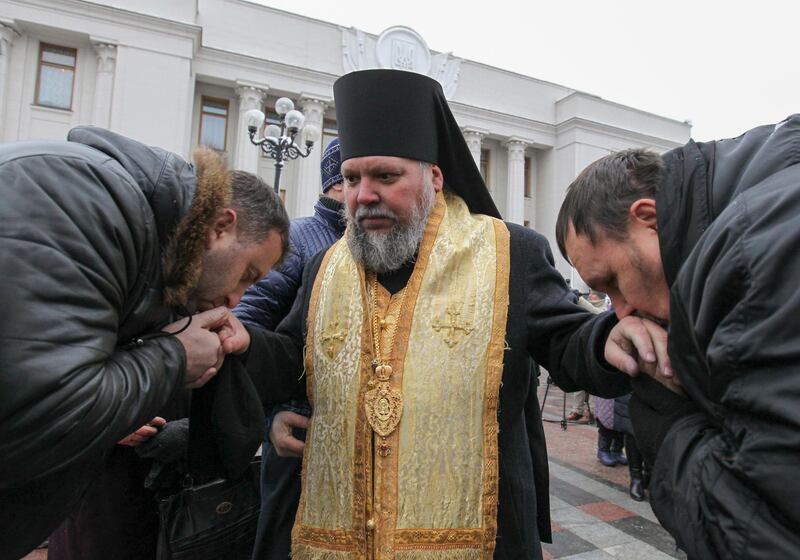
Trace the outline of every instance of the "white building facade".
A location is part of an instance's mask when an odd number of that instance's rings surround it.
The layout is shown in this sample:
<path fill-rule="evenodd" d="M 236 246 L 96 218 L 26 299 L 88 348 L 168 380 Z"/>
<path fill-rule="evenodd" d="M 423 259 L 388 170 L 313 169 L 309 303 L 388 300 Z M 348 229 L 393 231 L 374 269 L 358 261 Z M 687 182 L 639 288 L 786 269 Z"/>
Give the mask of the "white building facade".
<path fill-rule="evenodd" d="M 36 139 L 65 139 L 68 129 L 80 124 L 98 125 L 189 157 L 193 148 L 202 143 L 223 152 L 232 167 L 258 173 L 268 184 L 273 182 L 274 164 L 249 142 L 244 114 L 255 107 L 274 117 L 274 101 L 287 96 L 323 134 L 309 157 L 286 162 L 280 182 L 290 216 L 309 215 L 320 191 L 319 166 L 322 148 L 337 134 L 332 84 L 343 73 L 365 68 L 395 68 L 427 74 L 440 81 L 472 153 L 504 219 L 538 229 L 554 243 L 555 218 L 566 187 L 584 166 L 614 150 L 644 146 L 662 152 L 688 141 L 690 125 L 601 99 L 583 92 L 430 50 L 422 37 L 408 27 L 392 27 L 376 35 L 240 0 L 0 0 L 0 142 Z M 557 255 L 557 267 L 569 278 L 571 268 Z"/>

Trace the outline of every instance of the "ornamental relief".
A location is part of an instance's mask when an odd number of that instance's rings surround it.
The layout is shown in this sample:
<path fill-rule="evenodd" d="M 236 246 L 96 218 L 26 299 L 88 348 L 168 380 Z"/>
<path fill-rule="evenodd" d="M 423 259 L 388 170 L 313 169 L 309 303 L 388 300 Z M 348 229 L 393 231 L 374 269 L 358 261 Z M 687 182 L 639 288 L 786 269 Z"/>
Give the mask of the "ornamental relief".
<path fill-rule="evenodd" d="M 404 26 L 394 26 L 384 30 L 376 39 L 355 28 L 342 28 L 343 73 L 366 69 L 381 68 L 411 71 L 430 76 L 440 82 L 446 97 L 450 99 L 455 93 L 462 59 L 453 57 L 448 53 L 434 54 L 420 35 L 412 29 Z"/>

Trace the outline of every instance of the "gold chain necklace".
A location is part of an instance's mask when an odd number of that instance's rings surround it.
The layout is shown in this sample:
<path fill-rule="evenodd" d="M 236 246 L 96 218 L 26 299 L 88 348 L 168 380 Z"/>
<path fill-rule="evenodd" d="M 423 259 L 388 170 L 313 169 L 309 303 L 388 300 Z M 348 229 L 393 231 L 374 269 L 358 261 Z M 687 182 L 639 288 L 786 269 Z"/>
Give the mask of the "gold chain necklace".
<path fill-rule="evenodd" d="M 402 316 L 407 291 L 405 287 L 401 296 L 397 315 L 398 321 L 388 335 L 386 356 L 382 356 L 380 324 L 377 311 L 378 281 L 376 274 L 371 274 L 370 280 L 371 294 L 370 310 L 374 352 L 374 358 L 372 362 L 373 377 L 369 382 L 370 389 L 365 395 L 365 410 L 367 420 L 373 430 L 379 437 L 377 448 L 380 455 L 385 457 L 391 453 L 391 447 L 385 438 L 394 432 L 398 425 L 402 416 L 403 404 L 402 393 L 390 386 L 390 381 L 393 371 L 389 361 L 393 349 L 399 321 Z"/>

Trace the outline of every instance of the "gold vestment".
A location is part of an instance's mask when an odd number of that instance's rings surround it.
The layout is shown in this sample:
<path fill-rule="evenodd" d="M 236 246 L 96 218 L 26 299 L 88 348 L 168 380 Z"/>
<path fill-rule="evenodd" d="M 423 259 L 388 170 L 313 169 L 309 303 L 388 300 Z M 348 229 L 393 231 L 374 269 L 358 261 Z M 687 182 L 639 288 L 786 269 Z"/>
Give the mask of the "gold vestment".
<path fill-rule="evenodd" d="M 439 193 L 425 230 L 413 273 L 403 291 L 393 296 L 380 287 L 374 307 L 394 332 L 393 348 L 386 348 L 388 327 L 380 329 L 384 356 L 390 351 L 391 387 L 402 394 L 402 416 L 395 430 L 383 439 L 374 434 L 364 415 L 365 395 L 374 385 L 371 303 L 363 268 L 353 260 L 344 237 L 327 251 L 315 280 L 309 306 L 306 353 L 307 393 L 314 410 L 306 441 L 301 499 L 292 536 L 293 560 L 397 559 L 407 560 L 492 558 L 496 535 L 498 472 L 497 414 L 508 306 L 509 233 L 502 221 L 482 215 L 471 215 L 460 197 Z"/>

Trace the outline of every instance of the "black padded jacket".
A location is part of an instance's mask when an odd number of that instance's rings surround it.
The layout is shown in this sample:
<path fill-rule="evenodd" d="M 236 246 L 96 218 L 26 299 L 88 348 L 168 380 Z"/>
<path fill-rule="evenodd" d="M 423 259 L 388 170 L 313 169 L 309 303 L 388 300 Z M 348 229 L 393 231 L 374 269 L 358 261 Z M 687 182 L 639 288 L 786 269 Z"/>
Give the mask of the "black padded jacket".
<path fill-rule="evenodd" d="M 651 502 L 656 515 L 692 559 L 751 559 L 798 558 L 800 550 L 800 316 L 800 115 L 795 115 L 776 125 L 756 128 L 737 138 L 698 144 L 692 142 L 665 155 L 666 173 L 656 197 L 662 258 L 670 289 L 669 353 L 681 383 L 701 411 L 685 417 L 672 426 L 659 451 L 651 484 Z"/>

